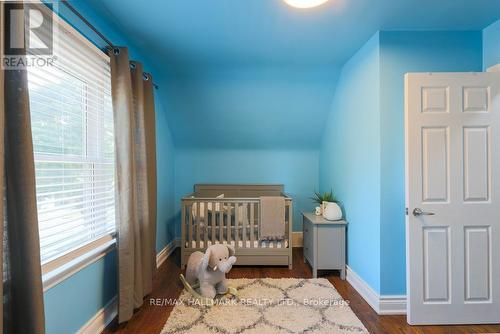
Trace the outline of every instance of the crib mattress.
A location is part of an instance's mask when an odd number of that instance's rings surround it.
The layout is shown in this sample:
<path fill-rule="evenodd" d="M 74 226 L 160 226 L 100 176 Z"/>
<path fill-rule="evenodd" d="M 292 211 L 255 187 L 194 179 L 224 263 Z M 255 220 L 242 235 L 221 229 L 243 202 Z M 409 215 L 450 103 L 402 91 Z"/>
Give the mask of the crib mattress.
<path fill-rule="evenodd" d="M 276 241 L 262 241 L 254 240 L 253 248 L 288 248 L 288 240 Z M 228 243 L 236 248 L 251 248 L 252 245 L 250 239 L 245 242 L 241 240 L 238 241 L 238 246 L 236 247 L 236 242 L 233 240 Z M 189 247 L 189 241 L 186 241 L 185 246 L 186 248 L 198 248 L 197 243 L 193 239 L 191 247 Z M 205 243 L 203 239 L 199 243 L 199 248 L 205 248 Z M 208 239 L 206 247 L 212 245 L 212 241 Z M 213 244 L 219 244 L 220 242 L 216 240 Z M 222 244 L 227 244 L 227 241 L 223 241 Z"/>

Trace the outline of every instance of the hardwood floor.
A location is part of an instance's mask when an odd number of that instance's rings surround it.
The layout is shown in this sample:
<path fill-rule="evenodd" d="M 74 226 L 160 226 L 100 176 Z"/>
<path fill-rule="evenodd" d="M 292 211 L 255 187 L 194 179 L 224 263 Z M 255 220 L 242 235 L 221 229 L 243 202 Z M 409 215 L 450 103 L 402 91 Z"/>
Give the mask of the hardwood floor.
<path fill-rule="evenodd" d="M 336 272 L 321 272 L 319 277 L 325 277 L 332 283 L 345 300 L 350 301 L 350 306 L 368 330 L 372 333 L 388 333 L 392 334 L 405 333 L 453 334 L 468 333 L 500 333 L 500 325 L 470 326 L 409 326 L 406 322 L 406 316 L 378 316 L 357 292 L 345 281 L 341 280 Z M 183 288 L 179 280 L 180 268 L 180 252 L 178 248 L 165 262 L 160 268 L 154 282 L 154 289 L 150 297 L 145 300 L 143 307 L 137 310 L 132 319 L 126 324 L 117 325 L 116 320 L 108 326 L 104 333 L 118 333 L 123 334 L 127 333 L 156 334 L 160 332 L 168 318 L 173 306 L 158 306 L 150 305 L 150 300 L 155 298 L 168 299 L 178 297 Z M 303 262 L 302 248 L 295 248 L 293 254 L 294 258 L 292 271 L 285 267 L 234 267 L 228 276 L 232 278 L 276 278 L 295 277 L 308 278 L 312 277 L 311 268 Z"/>

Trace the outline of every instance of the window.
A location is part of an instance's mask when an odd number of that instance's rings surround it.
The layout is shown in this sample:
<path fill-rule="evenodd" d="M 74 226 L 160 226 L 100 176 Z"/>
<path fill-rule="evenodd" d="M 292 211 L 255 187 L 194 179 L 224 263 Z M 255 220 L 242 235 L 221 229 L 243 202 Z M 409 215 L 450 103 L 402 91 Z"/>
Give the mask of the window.
<path fill-rule="evenodd" d="M 115 232 L 115 178 L 113 114 L 111 100 L 110 66 L 109 57 L 64 22 L 58 19 L 58 45 L 55 51 L 57 59 L 53 66 L 39 67 L 30 67 L 28 71 L 29 93 L 35 161 L 37 199 L 42 265 L 44 266 L 62 257 L 88 247 L 101 239 L 109 238 Z"/>

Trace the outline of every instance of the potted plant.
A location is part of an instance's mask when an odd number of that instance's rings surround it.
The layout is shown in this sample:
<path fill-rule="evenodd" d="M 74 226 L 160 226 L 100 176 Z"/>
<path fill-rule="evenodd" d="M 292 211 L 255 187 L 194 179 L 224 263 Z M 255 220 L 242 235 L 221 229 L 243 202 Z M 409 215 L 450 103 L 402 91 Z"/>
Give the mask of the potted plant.
<path fill-rule="evenodd" d="M 319 204 L 319 207 L 316 208 L 316 215 L 323 215 L 324 218 L 328 220 L 338 220 L 342 219 L 342 212 L 338 204 L 338 202 L 334 195 L 332 190 L 329 192 L 322 193 L 315 191 L 314 196 L 310 198 L 315 202 Z"/>

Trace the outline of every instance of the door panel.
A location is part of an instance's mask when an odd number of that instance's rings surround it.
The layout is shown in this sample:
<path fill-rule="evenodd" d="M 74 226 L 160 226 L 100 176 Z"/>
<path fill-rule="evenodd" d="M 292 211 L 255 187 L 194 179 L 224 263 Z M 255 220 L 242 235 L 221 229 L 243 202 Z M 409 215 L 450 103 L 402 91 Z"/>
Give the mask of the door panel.
<path fill-rule="evenodd" d="M 485 226 L 480 227 L 468 226 L 465 229 L 465 287 L 466 291 L 465 298 L 467 302 L 479 302 L 490 301 L 490 283 L 491 285 L 490 268 L 491 251 L 490 242 L 490 228 Z"/>
<path fill-rule="evenodd" d="M 500 323 L 500 278 L 500 255 L 500 73 L 421 73 L 407 75 L 405 79 L 406 177 L 407 229 L 407 271 L 408 323 L 415 324 Z"/>
<path fill-rule="evenodd" d="M 433 227 L 423 227 L 423 241 L 424 245 L 423 249 L 424 267 L 424 302 L 449 302 L 450 294 L 450 274 L 449 270 L 450 266 L 449 253 L 449 227 Z"/>
<path fill-rule="evenodd" d="M 464 144 L 463 148 L 464 164 L 464 201 L 488 201 L 489 199 L 490 180 L 489 169 L 489 127 L 486 126 L 482 127 L 464 127 L 463 132 Z"/>
<path fill-rule="evenodd" d="M 490 100 L 489 87 L 463 87 L 463 112 L 489 112 Z"/>
<path fill-rule="evenodd" d="M 428 127 L 422 129 L 422 145 L 423 173 L 423 202 L 444 202 L 448 201 L 448 182 L 449 178 L 448 161 L 448 144 L 449 140 L 447 127 Z"/>
<path fill-rule="evenodd" d="M 449 93 L 448 87 L 439 87 L 422 87 L 422 113 L 448 113 L 449 111 L 448 107 L 449 103 L 448 99 Z"/>

